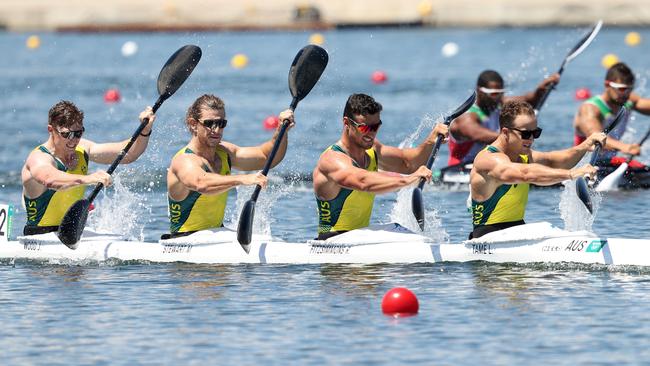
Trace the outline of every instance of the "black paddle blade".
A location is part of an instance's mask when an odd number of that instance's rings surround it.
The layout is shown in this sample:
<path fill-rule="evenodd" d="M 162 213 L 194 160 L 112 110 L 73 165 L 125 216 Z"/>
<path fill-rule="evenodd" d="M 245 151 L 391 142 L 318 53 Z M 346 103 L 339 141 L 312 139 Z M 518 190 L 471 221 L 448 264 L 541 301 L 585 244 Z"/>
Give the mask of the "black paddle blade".
<path fill-rule="evenodd" d="M 449 115 L 445 117 L 444 122 L 444 123 L 448 125 L 455 119 L 467 111 L 474 103 L 476 99 L 477 95 L 476 96 L 476 91 L 474 91 L 467 100 L 454 111 Z"/>
<path fill-rule="evenodd" d="M 158 77 L 157 89 L 160 96 L 165 99 L 174 94 L 190 75 L 201 58 L 202 52 L 198 46 L 192 45 L 186 45 L 177 50 L 168 60 L 163 67 Z"/>
<path fill-rule="evenodd" d="M 295 57 L 290 68 L 288 79 L 290 92 L 295 100 L 299 101 L 309 94 L 309 93 L 319 79 L 326 67 L 328 62 L 328 53 L 321 47 L 314 45 L 308 45 L 301 49 Z"/>
<path fill-rule="evenodd" d="M 57 235 L 60 241 L 71 249 L 77 249 L 77 244 L 83 232 L 87 219 L 90 202 L 86 199 L 81 199 L 73 204 L 68 210 L 64 216 L 62 221 L 58 228 Z"/>
<path fill-rule="evenodd" d="M 576 181 L 576 191 L 579 198 L 583 203 L 591 215 L 593 213 L 593 208 L 587 184 L 583 177 L 579 177 Z"/>
<path fill-rule="evenodd" d="M 252 238 L 252 229 L 255 210 L 255 201 L 248 200 L 242 210 L 239 220 L 237 232 L 237 237 L 238 241 L 244 250 L 249 253 L 250 249 L 250 245 Z"/>
<path fill-rule="evenodd" d="M 412 211 L 417 221 L 419 226 L 422 231 L 424 230 L 424 207 L 421 188 L 417 187 L 413 190 L 412 197 Z"/>

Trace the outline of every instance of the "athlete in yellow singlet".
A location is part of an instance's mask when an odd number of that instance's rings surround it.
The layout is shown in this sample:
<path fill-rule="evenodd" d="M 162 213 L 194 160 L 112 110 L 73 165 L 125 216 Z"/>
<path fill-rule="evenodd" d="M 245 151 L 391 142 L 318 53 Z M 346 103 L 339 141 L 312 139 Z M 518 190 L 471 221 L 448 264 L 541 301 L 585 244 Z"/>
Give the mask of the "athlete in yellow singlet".
<path fill-rule="evenodd" d="M 317 165 L 313 172 L 313 181 L 319 217 L 318 238 L 323 240 L 343 232 L 369 226 L 375 194 L 391 192 L 410 185 L 417 184 L 421 177 L 430 180 L 431 172 L 425 165 L 438 135 L 447 136 L 448 130 L 444 124 L 437 124 L 424 142 L 417 147 L 402 149 L 380 143 L 375 137 L 382 122 L 379 115 L 383 107 L 371 97 L 364 94 L 353 94 L 348 98 L 342 118 L 343 130 L 339 141 L 327 148 L 321 155 Z"/>
<path fill-rule="evenodd" d="M 602 133 L 594 133 L 581 144 L 565 150 L 546 152 L 532 150 L 533 141 L 541 135 L 542 130 L 538 127 L 533 107 L 525 101 L 511 101 L 504 104 L 499 118 L 500 130 L 497 139 L 477 155 L 470 175 L 473 231 L 469 238 L 477 238 L 488 233 L 524 223 L 525 210 L 528 199 L 528 184 L 551 185 L 565 180 L 587 175 L 594 177 L 596 169 L 589 164 L 574 168 L 586 152 L 590 151 L 597 142 L 604 144 L 607 137 Z"/>
<path fill-rule="evenodd" d="M 168 200 L 168 207 L 170 222 L 170 234 L 164 234 L 163 238 L 187 235 L 200 230 L 222 227 L 229 189 L 241 185 L 257 185 L 266 186 L 267 178 L 260 173 L 231 175 L 232 168 L 244 171 L 250 171 L 262 169 L 271 151 L 279 130 L 279 128 L 271 139 L 258 146 L 248 147 L 241 147 L 222 139 L 227 123 L 225 105 L 221 99 L 213 95 L 206 94 L 195 100 L 188 110 L 186 117 L 186 124 L 192 136 L 188 144 L 173 157 L 167 176 Z M 272 163 L 272 168 L 284 158 L 288 142 L 288 134 L 285 133 Z M 280 120 L 290 120 L 289 128 L 294 126 L 293 113 L 290 109 L 279 114 Z"/>
<path fill-rule="evenodd" d="M 88 161 L 108 164 L 112 163 L 129 140 L 112 143 L 98 143 L 82 138 L 84 132 L 82 111 L 69 101 L 60 101 L 49 110 L 47 130 L 49 134 L 48 140 L 34 149 L 29 155 L 21 172 L 24 202 L 28 220 L 22 233 L 29 235 L 56 231 L 69 207 L 83 197 L 86 185 L 100 183 L 110 186 L 111 178 L 103 169 L 88 175 Z M 122 161 L 122 164 L 133 162 L 143 153 L 147 146 L 148 140 L 155 117 L 149 107 L 138 116 L 141 124 L 148 117 L 149 122 Z"/>

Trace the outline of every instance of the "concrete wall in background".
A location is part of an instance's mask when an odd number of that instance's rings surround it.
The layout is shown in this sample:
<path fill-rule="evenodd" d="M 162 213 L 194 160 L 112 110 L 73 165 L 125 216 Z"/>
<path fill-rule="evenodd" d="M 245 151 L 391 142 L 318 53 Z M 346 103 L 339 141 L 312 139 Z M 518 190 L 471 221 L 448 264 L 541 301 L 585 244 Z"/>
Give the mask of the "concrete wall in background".
<path fill-rule="evenodd" d="M 0 0 L 0 26 L 17 31 L 52 30 L 135 30 L 206 29 L 246 29 L 267 28 L 290 29 L 328 28 L 359 25 L 419 25 L 453 27 L 576 25 L 590 24 L 601 18 L 609 25 L 650 25 L 650 0 L 584 0 L 374 0 L 269 0 L 263 1 L 241 0 L 108 0 L 104 1 L 88 0 Z"/>

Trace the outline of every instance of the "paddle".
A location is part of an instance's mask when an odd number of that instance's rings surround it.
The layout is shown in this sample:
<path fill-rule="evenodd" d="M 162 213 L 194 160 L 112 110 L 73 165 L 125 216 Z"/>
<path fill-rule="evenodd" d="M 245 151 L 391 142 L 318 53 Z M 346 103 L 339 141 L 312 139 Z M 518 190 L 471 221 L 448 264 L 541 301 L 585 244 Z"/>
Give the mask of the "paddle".
<path fill-rule="evenodd" d="M 600 30 L 602 26 L 602 20 L 599 20 L 595 26 L 573 47 L 564 59 L 557 73 L 560 75 L 564 72 L 564 67 L 587 48 L 596 36 Z M 537 115 L 542 106 L 545 102 L 551 92 L 551 91 L 555 89 L 555 84 L 554 84 L 547 88 L 541 98 L 537 102 L 534 107 L 535 113 Z"/>
<path fill-rule="evenodd" d="M 620 180 L 623 176 L 628 167 L 629 163 L 633 158 L 634 155 L 628 154 L 628 158 L 614 171 L 601 180 L 595 190 L 599 192 L 609 191 L 617 188 Z M 650 129 L 649 129 L 639 143 L 640 147 L 650 136 Z"/>
<path fill-rule="evenodd" d="M 290 105 L 290 110 L 295 110 L 299 102 L 308 95 L 319 79 L 326 67 L 328 62 L 328 53 L 322 48 L 315 45 L 308 45 L 301 49 L 295 57 L 290 68 L 288 80 L 289 89 L 293 98 Z M 256 201 L 261 190 L 261 186 L 257 185 L 250 199 L 245 203 L 240 216 L 237 231 L 237 238 L 243 249 L 249 254 L 252 235 L 252 230 L 254 215 Z M 289 124 L 289 120 L 283 120 L 280 130 L 276 138 L 270 154 L 262 170 L 262 174 L 266 176 L 279 147 L 280 143 Z"/>
<path fill-rule="evenodd" d="M 191 45 L 187 45 L 182 47 L 178 50 L 170 57 L 161 70 L 157 82 L 157 88 L 159 97 L 153 107 L 154 114 L 165 100 L 172 96 L 190 75 L 200 59 L 202 54 L 201 49 L 197 46 Z M 88 198 L 79 200 L 70 207 L 63 218 L 57 232 L 58 238 L 67 246 L 72 249 L 76 249 L 79 240 L 81 236 L 87 220 L 89 206 L 96 197 L 103 187 L 103 183 L 98 183 Z M 113 173 L 117 166 L 129 150 L 149 121 L 146 118 L 139 126 L 133 134 L 131 138 L 113 162 L 107 171 L 109 175 Z"/>
<path fill-rule="evenodd" d="M 417 187 L 413 190 L 412 197 L 412 211 L 419 225 L 421 230 L 424 230 L 424 207 L 422 195 L 422 190 L 426 181 L 424 178 L 421 178 Z M 474 104 L 476 97 L 476 92 L 473 92 L 472 95 L 455 110 L 444 118 L 444 124 L 448 126 L 452 121 L 464 113 Z M 443 139 L 443 135 L 439 135 L 437 138 L 426 165 L 429 170 L 432 167 Z"/>
<path fill-rule="evenodd" d="M 589 196 L 588 186 L 586 180 L 581 176 L 576 179 L 576 191 L 579 198 L 583 203 L 589 212 L 593 215 L 593 208 L 590 195 Z M 603 131 L 607 136 L 610 131 L 614 129 L 627 113 L 627 109 L 625 107 L 621 107 L 614 119 Z M 590 162 L 591 166 L 595 166 L 602 146 L 600 143 L 596 143 L 596 146 L 592 155 Z"/>

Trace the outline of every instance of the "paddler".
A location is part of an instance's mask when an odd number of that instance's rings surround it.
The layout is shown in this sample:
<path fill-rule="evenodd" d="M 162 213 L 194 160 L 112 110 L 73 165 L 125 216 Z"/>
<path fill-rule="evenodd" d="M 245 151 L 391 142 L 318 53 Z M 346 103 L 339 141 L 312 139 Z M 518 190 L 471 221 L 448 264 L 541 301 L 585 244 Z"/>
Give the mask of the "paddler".
<path fill-rule="evenodd" d="M 167 175 L 168 203 L 171 233 L 163 235 L 163 238 L 184 236 L 200 230 L 222 227 L 229 190 L 241 185 L 267 185 L 267 177 L 259 173 L 230 175 L 233 168 L 243 171 L 261 170 L 270 154 L 279 130 L 279 126 L 272 138 L 258 146 L 242 147 L 222 139 L 228 123 L 224 101 L 213 95 L 206 94 L 196 99 L 187 111 L 185 122 L 191 136 L 190 141 L 174 155 Z M 277 153 L 272 162 L 272 167 L 280 163 L 285 155 L 288 142 L 288 134 L 284 134 Z M 292 111 L 288 109 L 279 114 L 279 120 L 290 120 L 289 129 L 295 125 Z"/>
<path fill-rule="evenodd" d="M 375 194 L 392 192 L 407 186 L 417 184 L 421 178 L 431 180 L 431 172 L 425 165 L 434 145 L 438 135 L 448 136 L 448 128 L 443 124 L 438 122 L 423 143 L 414 148 L 401 149 L 381 143 L 375 138 L 382 123 L 380 116 L 383 107 L 370 96 L 363 94 L 352 94 L 346 102 L 342 119 L 343 130 L 340 139 L 323 152 L 313 173 L 313 182 L 316 198 L 319 218 L 318 239 L 323 240 L 353 229 L 363 228 L 369 225 Z"/>
<path fill-rule="evenodd" d="M 60 101 L 49 110 L 47 130 L 49 135 L 48 140 L 34 149 L 29 155 L 21 171 L 24 203 L 27 215 L 27 221 L 23 231 L 24 235 L 32 235 L 56 231 L 69 207 L 84 196 L 85 186 L 100 183 L 106 186 L 111 184 L 111 176 L 102 169 L 88 175 L 88 165 L 90 161 L 105 164 L 112 163 L 129 140 L 110 143 L 96 143 L 82 137 L 85 131 L 83 122 L 84 113 L 70 101 Z M 146 117 L 150 120 L 120 164 L 126 164 L 137 160 L 147 147 L 155 116 L 148 106 L 138 117 L 141 124 Z"/>
<path fill-rule="evenodd" d="M 514 226 L 524 224 L 524 216 L 528 198 L 529 184 L 550 185 L 582 176 L 593 177 L 596 173 L 596 168 L 588 164 L 579 167 L 575 167 L 586 152 L 591 151 L 596 142 L 605 145 L 606 135 L 601 132 L 595 132 L 578 145 L 565 150 L 546 152 L 532 150 L 534 139 L 539 138 L 543 130 L 538 127 L 533 107 L 525 101 L 511 101 L 504 103 L 499 117 L 500 128 L 497 139 L 477 154 L 470 175 L 473 230 L 469 239 L 480 237 L 488 233 Z"/>
<path fill-rule="evenodd" d="M 574 145 L 580 144 L 588 135 L 604 129 L 623 106 L 631 110 L 635 110 L 645 115 L 650 115 L 650 99 L 644 98 L 633 92 L 635 81 L 635 77 L 631 69 L 625 63 L 616 63 L 607 70 L 604 83 L 604 92 L 585 101 L 580 107 L 574 119 Z M 605 149 L 600 155 L 598 165 L 605 166 L 618 166 L 627 158 L 615 155 L 617 151 L 634 156 L 641 154 L 640 144 L 634 143 L 625 143 L 620 140 L 627 129 L 630 113 L 610 132 Z M 633 161 L 628 165 L 632 168 L 644 168 L 643 164 L 637 161 Z"/>
<path fill-rule="evenodd" d="M 559 82 L 561 76 L 556 73 L 544 79 L 535 90 L 520 96 L 505 97 L 504 81 L 498 72 L 491 70 L 485 70 L 479 74 L 476 86 L 477 99 L 474 105 L 465 113 L 452 122 L 449 135 L 449 152 L 448 167 L 458 166 L 460 168 L 467 164 L 471 164 L 478 152 L 482 150 L 485 146 L 495 140 L 499 134 L 499 116 L 502 103 L 513 100 L 522 100 L 534 105 L 543 95 L 546 89 Z"/>

